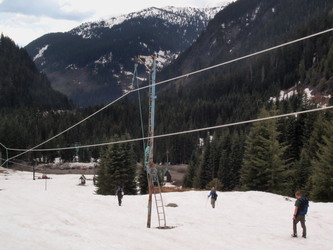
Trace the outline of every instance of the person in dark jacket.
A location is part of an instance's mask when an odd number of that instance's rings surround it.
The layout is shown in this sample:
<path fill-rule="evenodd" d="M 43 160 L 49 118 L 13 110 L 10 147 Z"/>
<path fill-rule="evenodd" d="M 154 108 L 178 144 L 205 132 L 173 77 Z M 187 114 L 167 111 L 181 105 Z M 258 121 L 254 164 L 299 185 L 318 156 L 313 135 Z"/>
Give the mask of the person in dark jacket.
<path fill-rule="evenodd" d="M 211 204 L 214 209 L 215 207 L 215 203 L 217 199 L 217 195 L 218 196 L 214 187 L 212 187 L 210 194 L 209 193 L 208 198 L 211 197 Z"/>
<path fill-rule="evenodd" d="M 307 209 L 308 203 L 305 205 L 301 204 L 306 200 L 307 202 L 307 198 L 303 197 L 299 191 L 298 190 L 295 194 L 295 198 L 297 199 L 295 202 L 295 206 L 293 216 L 293 234 L 290 236 L 295 237 L 297 237 L 297 226 L 298 222 L 301 222 L 301 226 L 303 230 L 302 235 L 303 238 L 306 238 L 306 233 L 305 216 L 307 212 Z"/>
<path fill-rule="evenodd" d="M 123 189 L 119 186 L 118 185 L 116 192 L 116 194 L 118 198 L 118 202 L 119 206 L 121 206 L 123 195 Z"/>

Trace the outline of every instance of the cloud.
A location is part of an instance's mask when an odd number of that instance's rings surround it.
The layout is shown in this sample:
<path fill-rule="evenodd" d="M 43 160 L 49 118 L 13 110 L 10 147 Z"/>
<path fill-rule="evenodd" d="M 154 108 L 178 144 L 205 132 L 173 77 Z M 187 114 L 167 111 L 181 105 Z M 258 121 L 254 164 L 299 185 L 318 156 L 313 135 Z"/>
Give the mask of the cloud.
<path fill-rule="evenodd" d="M 43 16 L 41 17 L 29 15 L 8 13 L 2 13 L 0 16 L 0 32 L 14 40 L 19 46 L 25 46 L 30 42 L 47 33 L 54 32 L 67 31 L 77 26 L 82 22 L 79 21 L 71 20 L 55 19 Z"/>
<path fill-rule="evenodd" d="M 211 7 L 222 5 L 233 0 L 167 0 L 128 0 L 119 0 L 116 4 L 112 1 L 108 0 L 58 0 L 67 5 L 69 9 L 73 10 L 78 9 L 87 11 L 88 10 L 94 10 L 93 14 L 89 17 L 88 17 L 86 21 L 95 21 L 102 18 L 106 18 L 115 17 L 120 15 L 138 11 L 142 10 L 149 7 L 164 7 L 168 6 L 183 7 L 196 7 L 200 8 Z"/>
<path fill-rule="evenodd" d="M 68 3 L 64 2 L 60 3 L 56 0 L 35 0 L 31 1 L 23 0 L 0 0 L 0 12 L 9 13 L 16 13 L 41 17 L 41 16 L 48 17 L 56 19 L 77 20 L 82 20 L 94 12 L 88 11 L 78 11 L 72 8 L 68 8 Z"/>
<path fill-rule="evenodd" d="M 83 21 L 106 17 L 112 17 L 131 12 L 141 10 L 148 7 L 152 7 L 179 6 L 183 7 L 187 6 L 198 7 L 209 7 L 219 5 L 231 0 L 181 0 L 183 1 L 175 0 L 142 0 L 138 1 L 132 0 L 121 0 L 116 3 L 114 1 L 106 0 L 30 0 L 0 0 L 0 13 L 11 13 L 37 16 L 40 17 L 47 17 L 56 19 L 73 20 Z"/>

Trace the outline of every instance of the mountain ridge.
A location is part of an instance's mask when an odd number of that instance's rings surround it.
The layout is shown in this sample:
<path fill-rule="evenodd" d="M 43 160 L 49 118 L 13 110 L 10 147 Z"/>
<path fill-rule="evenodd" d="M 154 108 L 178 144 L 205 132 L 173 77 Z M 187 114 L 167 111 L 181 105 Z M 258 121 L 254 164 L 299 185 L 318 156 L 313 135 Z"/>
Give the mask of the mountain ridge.
<path fill-rule="evenodd" d="M 132 59 L 136 54 L 151 55 L 155 53 L 159 56 L 159 70 L 172 61 L 184 50 L 198 38 L 210 20 L 224 6 L 203 9 L 193 8 L 182 8 L 168 7 L 164 9 L 152 7 L 139 12 L 135 12 L 115 18 L 108 19 L 97 22 L 91 22 L 83 24 L 66 33 L 49 33 L 28 44 L 26 48 L 40 70 L 46 73 L 50 79 L 53 87 L 70 97 L 78 106 L 86 106 L 107 103 L 118 97 L 127 91 L 131 82 L 133 67 Z"/>
<path fill-rule="evenodd" d="M 121 15 L 117 17 L 108 18 L 97 21 L 87 22 L 80 25 L 69 31 L 70 33 L 81 36 L 86 39 L 90 39 L 94 37 L 98 37 L 98 34 L 94 34 L 92 29 L 99 28 L 107 28 L 111 29 L 113 26 L 118 25 L 129 19 L 140 17 L 141 18 L 150 18 L 151 16 L 155 16 L 166 21 L 169 21 L 170 24 L 176 24 L 184 26 L 189 20 L 185 20 L 184 18 L 177 18 L 177 15 L 182 15 L 185 17 L 199 15 L 202 17 L 202 21 L 206 23 L 214 17 L 224 6 L 208 8 L 177 7 L 167 6 L 163 8 L 151 7 L 138 12 L 134 12 L 127 14 Z M 176 17 L 175 19 L 172 17 Z"/>

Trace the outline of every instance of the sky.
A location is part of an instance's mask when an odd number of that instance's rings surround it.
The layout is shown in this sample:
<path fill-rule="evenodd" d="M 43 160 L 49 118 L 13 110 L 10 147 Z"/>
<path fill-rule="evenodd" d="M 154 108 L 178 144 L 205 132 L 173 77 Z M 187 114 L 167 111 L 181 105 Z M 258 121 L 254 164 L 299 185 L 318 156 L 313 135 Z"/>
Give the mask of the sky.
<path fill-rule="evenodd" d="M 222 5 L 230 0 L 148 0 L 123 0 L 119 1 L 103 0 L 12 0 L 0 0 L 0 32 L 14 40 L 20 46 L 24 46 L 35 39 L 45 34 L 53 32 L 64 32 L 68 31 L 84 22 L 95 21 L 106 18 L 116 17 L 120 15 L 141 10 L 150 7 L 163 7 L 167 6 L 186 7 L 212 7 Z"/>

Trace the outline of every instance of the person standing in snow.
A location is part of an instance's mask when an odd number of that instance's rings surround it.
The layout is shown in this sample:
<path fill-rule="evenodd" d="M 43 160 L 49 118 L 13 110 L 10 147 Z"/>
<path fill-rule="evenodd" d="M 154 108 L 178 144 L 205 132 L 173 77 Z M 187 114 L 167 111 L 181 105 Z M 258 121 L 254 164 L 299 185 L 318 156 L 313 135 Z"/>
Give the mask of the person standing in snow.
<path fill-rule="evenodd" d="M 302 235 L 303 238 L 306 238 L 306 234 L 305 215 L 307 214 L 308 206 L 308 200 L 306 197 L 302 197 L 301 193 L 298 190 L 295 194 L 295 198 L 297 199 L 295 203 L 295 207 L 293 217 L 293 233 L 291 236 L 293 237 L 297 237 L 297 226 L 298 222 L 301 222 L 301 226 L 303 230 Z"/>
<path fill-rule="evenodd" d="M 121 206 L 123 195 L 123 191 L 121 187 L 119 186 L 118 185 L 116 192 L 116 194 L 118 198 L 118 202 L 119 206 Z"/>
<path fill-rule="evenodd" d="M 214 187 L 212 187 L 210 194 L 209 193 L 208 198 L 211 197 L 211 204 L 214 209 L 215 207 L 215 203 L 217 199 L 217 195 L 218 196 Z"/>

